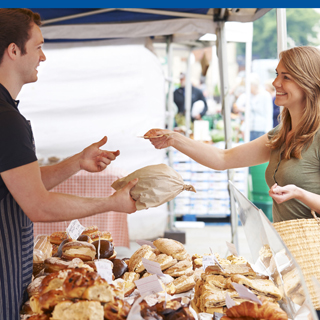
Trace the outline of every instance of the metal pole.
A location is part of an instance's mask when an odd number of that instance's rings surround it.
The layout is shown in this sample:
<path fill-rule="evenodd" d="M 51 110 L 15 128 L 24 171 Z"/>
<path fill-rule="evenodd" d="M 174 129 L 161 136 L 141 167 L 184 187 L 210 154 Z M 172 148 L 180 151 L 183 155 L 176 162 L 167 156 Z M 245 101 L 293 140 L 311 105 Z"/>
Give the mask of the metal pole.
<path fill-rule="evenodd" d="M 228 71 L 227 52 L 227 45 L 225 31 L 225 22 L 219 22 L 216 30 L 217 38 L 217 47 L 219 63 L 221 93 L 222 111 L 223 118 L 224 122 L 225 144 L 225 149 L 230 149 L 232 146 L 231 113 L 229 99 L 229 87 L 228 76 L 227 69 Z M 237 232 L 238 219 L 235 206 L 235 200 L 229 188 L 231 216 L 230 214 L 231 232 L 231 240 L 235 245 L 239 253 L 238 235 Z M 228 170 L 227 174 L 230 181 L 233 181 L 233 170 Z"/>
<path fill-rule="evenodd" d="M 189 137 L 190 124 L 191 116 L 191 111 L 192 93 L 191 74 L 191 65 L 192 47 L 189 51 L 187 63 L 186 77 L 185 80 L 185 118 L 186 132 L 186 136 Z"/>
<path fill-rule="evenodd" d="M 173 88 L 174 90 L 173 81 L 173 51 L 172 36 L 167 37 L 167 44 L 166 49 L 167 57 L 168 65 L 167 63 L 168 69 L 168 90 L 167 101 L 168 117 L 168 121 L 167 125 L 169 130 L 173 130 L 174 117 L 173 110 Z M 172 199 L 170 202 L 169 200 L 169 214 L 168 229 L 171 230 L 173 229 L 175 217 L 174 216 L 174 203 Z M 173 168 L 173 149 L 170 147 L 168 150 L 169 166 Z"/>
<path fill-rule="evenodd" d="M 284 8 L 280 9 L 276 9 L 277 17 L 277 48 L 278 58 L 279 58 L 280 51 L 281 52 L 287 49 L 287 31 L 286 14 L 286 10 L 287 9 Z M 281 114 L 283 108 L 281 105 L 280 108 L 280 112 Z"/>

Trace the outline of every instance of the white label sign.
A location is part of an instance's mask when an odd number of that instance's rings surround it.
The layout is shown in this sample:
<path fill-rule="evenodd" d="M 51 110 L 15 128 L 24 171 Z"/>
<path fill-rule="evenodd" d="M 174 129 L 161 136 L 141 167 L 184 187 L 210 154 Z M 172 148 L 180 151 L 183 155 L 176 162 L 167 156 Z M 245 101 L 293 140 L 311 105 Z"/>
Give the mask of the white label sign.
<path fill-rule="evenodd" d="M 237 250 L 235 245 L 232 243 L 230 243 L 226 241 L 227 246 L 231 254 L 235 255 L 233 256 L 238 256 Z"/>
<path fill-rule="evenodd" d="M 204 272 L 208 266 L 214 265 L 216 264 L 212 256 L 210 255 L 205 255 L 204 257 L 203 255 L 202 261 Z"/>
<path fill-rule="evenodd" d="M 156 247 L 151 241 L 143 240 L 136 240 L 136 244 L 137 242 L 140 246 L 144 245 L 148 245 L 152 247 L 152 248 L 156 248 Z"/>
<path fill-rule="evenodd" d="M 212 251 L 211 247 L 210 249 L 211 253 L 214 261 L 215 261 L 215 265 L 216 263 L 222 271 L 224 270 L 220 263 L 218 261 L 216 257 Z"/>
<path fill-rule="evenodd" d="M 145 278 L 144 278 L 134 281 L 141 295 L 142 295 L 145 293 L 155 293 L 163 291 L 162 285 L 157 277 L 157 275 L 153 275 Z"/>
<path fill-rule="evenodd" d="M 112 265 L 110 261 L 105 259 L 103 260 L 95 261 L 95 266 L 96 264 L 98 274 L 108 282 L 109 284 L 112 283 Z"/>
<path fill-rule="evenodd" d="M 148 272 L 152 274 L 163 275 L 162 271 L 161 270 L 160 264 L 158 262 L 147 260 L 149 259 L 142 258 L 142 262 L 147 271 Z"/>
<path fill-rule="evenodd" d="M 226 305 L 228 309 L 236 305 L 235 303 L 231 298 L 227 292 L 226 296 L 226 300 L 225 298 L 226 304 Z"/>
<path fill-rule="evenodd" d="M 244 286 L 243 285 L 232 282 L 232 284 L 235 289 L 238 293 L 240 297 L 241 298 L 250 300 L 255 302 L 261 305 L 262 305 L 262 303 L 257 297 L 257 296 Z"/>
<path fill-rule="evenodd" d="M 81 225 L 79 221 L 76 219 L 77 220 L 72 220 L 66 230 L 67 234 L 74 240 L 76 240 L 82 233 L 85 229 L 85 227 Z"/>

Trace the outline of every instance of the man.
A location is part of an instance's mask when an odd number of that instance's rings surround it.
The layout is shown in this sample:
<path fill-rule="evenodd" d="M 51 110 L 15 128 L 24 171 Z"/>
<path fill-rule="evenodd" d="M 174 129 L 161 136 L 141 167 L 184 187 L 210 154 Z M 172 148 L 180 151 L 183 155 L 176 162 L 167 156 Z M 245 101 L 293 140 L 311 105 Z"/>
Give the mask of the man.
<path fill-rule="evenodd" d="M 33 255 L 33 222 L 42 222 L 71 220 L 109 211 L 115 211 L 131 213 L 136 211 L 135 203 L 130 196 L 130 189 L 137 183 L 137 179 L 132 181 L 121 190 L 106 198 L 83 198 L 70 195 L 54 193 L 48 191 L 80 170 L 85 170 L 91 172 L 98 172 L 103 170 L 119 155 L 119 151 L 113 152 L 99 150 L 107 141 L 106 137 L 88 147 L 81 152 L 53 166 L 39 167 L 34 149 L 31 127 L 28 122 L 20 113 L 18 109 L 19 101 L 15 100 L 23 85 L 29 83 L 37 81 L 37 68 L 46 58 L 42 50 L 42 46 L 44 41 L 39 27 L 41 23 L 40 16 L 27 9 L 0 9 L 0 161 L 0 320 L 19 320 L 19 310 L 25 299 L 24 293 L 27 286 L 31 282 Z"/>
<path fill-rule="evenodd" d="M 192 121 L 197 120 L 201 120 L 202 118 L 206 113 L 208 109 L 207 103 L 205 98 L 201 90 L 193 86 L 192 85 L 191 111 L 190 109 L 191 119 Z M 180 77 L 180 88 L 176 89 L 174 92 L 174 101 L 178 108 L 178 113 L 179 117 L 184 116 L 185 116 L 185 74 L 181 72 Z M 201 106 L 199 102 L 199 101 L 202 101 Z"/>

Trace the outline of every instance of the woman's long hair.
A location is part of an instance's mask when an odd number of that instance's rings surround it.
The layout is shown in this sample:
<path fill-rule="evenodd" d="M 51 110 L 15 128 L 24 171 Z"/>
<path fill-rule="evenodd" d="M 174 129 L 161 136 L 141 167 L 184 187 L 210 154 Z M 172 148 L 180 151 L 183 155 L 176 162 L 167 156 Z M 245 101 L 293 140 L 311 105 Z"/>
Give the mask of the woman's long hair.
<path fill-rule="evenodd" d="M 305 46 L 303 47 L 295 47 L 280 53 L 280 58 L 282 63 L 289 73 L 305 94 L 305 104 L 300 122 L 298 127 L 292 136 L 288 136 L 291 126 L 291 117 L 288 109 L 284 107 L 281 113 L 280 129 L 269 141 L 267 146 L 273 149 L 279 149 L 285 144 L 283 155 L 285 159 L 296 158 L 302 159 L 301 153 L 304 148 L 308 148 L 311 144 L 317 131 L 320 129 L 320 51 L 313 47 Z"/>

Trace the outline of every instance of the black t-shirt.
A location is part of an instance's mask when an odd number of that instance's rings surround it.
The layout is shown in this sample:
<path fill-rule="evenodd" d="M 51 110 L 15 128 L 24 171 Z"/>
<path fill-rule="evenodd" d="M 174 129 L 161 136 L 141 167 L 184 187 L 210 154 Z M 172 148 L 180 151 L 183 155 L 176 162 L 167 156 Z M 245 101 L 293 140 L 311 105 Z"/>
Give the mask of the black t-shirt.
<path fill-rule="evenodd" d="M 17 107 L 19 102 L 12 99 L 12 98 L 6 88 L 0 84 L 0 173 L 5 171 L 11 169 L 33 162 L 37 160 L 35 152 L 32 130 L 30 124 L 20 113 Z M 0 200 L 4 198 L 7 193 L 9 192 L 4 183 L 0 174 Z"/>

